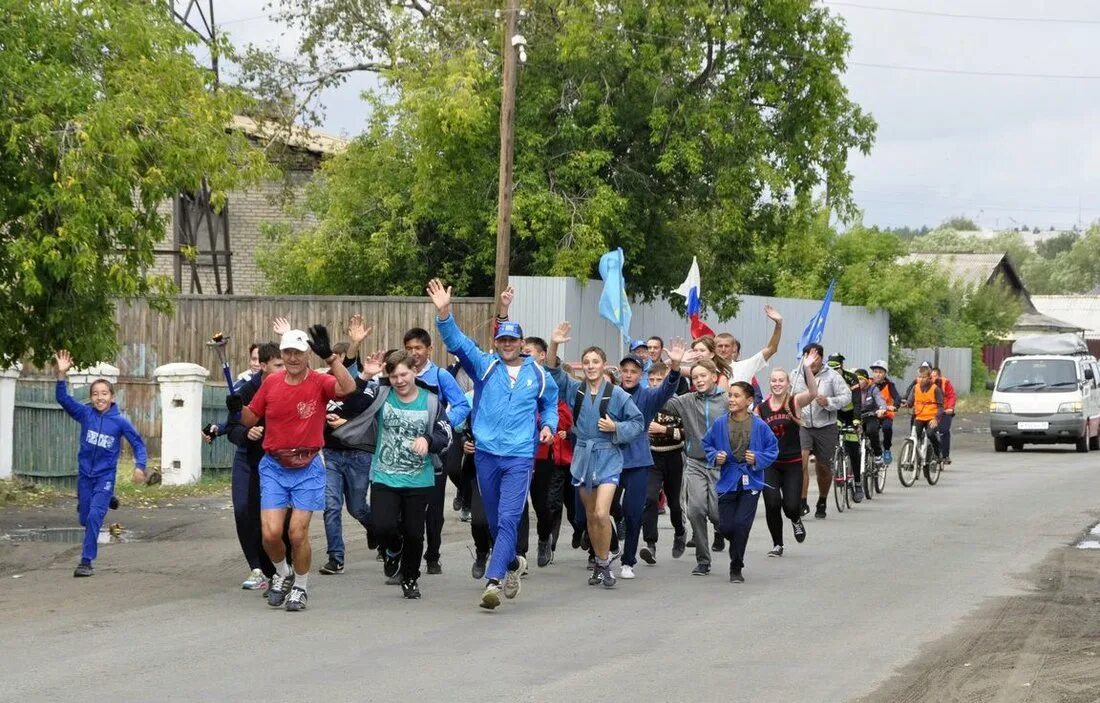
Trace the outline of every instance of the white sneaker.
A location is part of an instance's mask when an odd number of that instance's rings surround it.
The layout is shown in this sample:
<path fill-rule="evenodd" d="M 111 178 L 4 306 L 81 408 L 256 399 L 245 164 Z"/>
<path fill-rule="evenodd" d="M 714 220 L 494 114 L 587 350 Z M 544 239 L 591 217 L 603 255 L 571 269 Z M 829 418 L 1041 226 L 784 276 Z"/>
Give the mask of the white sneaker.
<path fill-rule="evenodd" d="M 252 570 L 249 576 L 241 583 L 241 588 L 245 590 L 262 590 L 266 585 L 266 579 L 262 571 L 258 568 Z"/>
<path fill-rule="evenodd" d="M 621 567 L 620 578 L 625 579 L 635 579 L 635 574 L 633 566 L 629 565 L 624 565 Z"/>

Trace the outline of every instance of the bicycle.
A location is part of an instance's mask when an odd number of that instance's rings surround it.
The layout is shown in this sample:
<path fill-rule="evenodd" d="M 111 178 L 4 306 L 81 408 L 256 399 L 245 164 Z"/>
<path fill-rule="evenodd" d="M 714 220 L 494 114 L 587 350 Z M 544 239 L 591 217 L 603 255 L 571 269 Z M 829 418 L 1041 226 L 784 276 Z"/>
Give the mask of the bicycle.
<path fill-rule="evenodd" d="M 899 479 L 903 486 L 910 487 L 914 485 L 919 475 L 923 473 L 929 485 L 934 485 L 938 482 L 943 469 L 943 462 L 938 453 L 931 444 L 930 433 L 935 430 L 929 428 L 925 431 L 922 439 L 918 442 L 918 434 L 916 422 L 912 421 L 910 435 L 905 441 L 899 454 L 898 469 Z"/>
<path fill-rule="evenodd" d="M 841 513 L 847 508 L 851 507 L 854 494 L 854 477 L 849 456 L 844 446 L 844 430 L 842 427 L 834 450 L 833 461 L 834 486 L 833 491 L 837 511 Z"/>
<path fill-rule="evenodd" d="M 873 455 L 870 442 L 864 431 L 865 425 L 861 425 L 860 432 L 860 452 L 862 471 L 862 481 L 865 495 L 869 501 L 875 493 L 882 494 L 886 484 L 886 466 L 882 463 L 881 458 Z"/>

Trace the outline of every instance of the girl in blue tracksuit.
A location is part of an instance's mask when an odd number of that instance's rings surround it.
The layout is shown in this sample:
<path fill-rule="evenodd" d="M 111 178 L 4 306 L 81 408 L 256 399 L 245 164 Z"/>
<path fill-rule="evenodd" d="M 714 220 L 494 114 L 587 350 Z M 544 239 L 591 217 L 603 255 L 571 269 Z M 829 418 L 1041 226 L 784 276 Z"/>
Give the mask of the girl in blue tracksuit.
<path fill-rule="evenodd" d="M 606 380 L 604 373 L 607 363 L 606 353 L 598 347 L 590 347 L 582 354 L 581 363 L 585 379 L 584 385 L 568 376 L 557 367 L 550 370 L 558 385 L 559 395 L 567 405 L 572 405 L 579 392 L 583 393 L 580 411 L 574 419 L 575 448 L 571 466 L 572 484 L 577 487 L 587 518 L 587 530 L 596 558 L 589 584 L 612 588 L 617 581 L 610 567 L 610 548 L 612 528 L 610 512 L 611 504 L 623 470 L 624 451 L 636 437 L 643 434 L 645 427 L 643 415 L 627 392 Z M 567 339 L 568 329 L 564 324 L 554 331 L 555 347 Z M 606 406 L 606 413 L 601 413 L 602 406 Z M 558 362 L 555 356 L 550 363 Z"/>
<path fill-rule="evenodd" d="M 81 559 L 73 577 L 89 577 L 95 573 L 91 563 L 97 556 L 98 536 L 113 496 L 119 455 L 121 448 L 120 438 L 125 437 L 133 450 L 135 465 L 133 480 L 137 484 L 145 481 L 146 451 L 142 438 L 127 418 L 122 415 L 114 401 L 113 386 L 104 379 L 98 379 L 91 384 L 89 404 L 80 404 L 67 391 L 66 373 L 72 366 L 71 355 L 63 350 L 56 353 L 57 379 L 55 394 L 56 400 L 81 427 L 80 446 L 78 454 L 78 515 L 80 523 L 85 529 Z"/>
<path fill-rule="evenodd" d="M 720 467 L 721 472 L 716 485 L 719 507 L 719 530 L 730 542 L 730 582 L 744 583 L 742 574 L 744 554 L 761 492 L 765 487 L 764 472 L 778 457 L 778 444 L 774 434 L 766 423 L 750 411 L 754 398 L 752 386 L 746 382 L 741 381 L 731 384 L 728 394 L 729 411 L 715 421 L 702 441 L 709 465 Z"/>

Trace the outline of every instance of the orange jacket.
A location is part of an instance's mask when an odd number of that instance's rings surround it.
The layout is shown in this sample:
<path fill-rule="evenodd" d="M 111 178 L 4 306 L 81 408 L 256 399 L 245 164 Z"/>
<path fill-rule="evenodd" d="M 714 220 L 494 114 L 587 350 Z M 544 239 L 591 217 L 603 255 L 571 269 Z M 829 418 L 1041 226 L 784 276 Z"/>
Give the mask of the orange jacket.
<path fill-rule="evenodd" d="M 943 392 L 939 386 L 931 382 L 927 390 L 922 390 L 919 381 L 913 384 L 906 401 L 913 409 L 913 416 L 915 420 L 925 422 L 940 418 L 943 412 L 944 402 Z"/>

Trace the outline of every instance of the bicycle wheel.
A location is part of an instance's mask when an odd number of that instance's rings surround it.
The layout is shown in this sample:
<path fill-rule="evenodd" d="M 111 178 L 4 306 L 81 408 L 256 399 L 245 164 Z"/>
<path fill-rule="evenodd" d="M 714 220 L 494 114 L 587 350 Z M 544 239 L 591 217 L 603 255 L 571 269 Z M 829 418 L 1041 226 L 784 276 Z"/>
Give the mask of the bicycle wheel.
<path fill-rule="evenodd" d="M 846 453 L 842 447 L 838 447 L 833 456 L 833 491 L 835 503 L 838 513 L 843 513 L 847 505 L 846 499 L 847 487 L 846 489 L 847 477 L 845 473 L 845 463 L 844 461 Z"/>
<path fill-rule="evenodd" d="M 924 475 L 929 485 L 935 485 L 938 481 L 942 473 L 943 467 L 942 459 L 934 451 L 930 451 L 930 456 L 927 457 L 924 463 Z"/>
<path fill-rule="evenodd" d="M 887 471 L 886 470 L 886 465 L 882 464 L 877 464 L 875 467 L 875 489 L 878 494 L 883 494 L 886 484 Z"/>
<path fill-rule="evenodd" d="M 862 472 L 861 479 L 864 495 L 866 500 L 871 500 L 874 495 L 874 488 L 876 472 L 873 455 L 871 453 L 869 446 L 864 445 L 864 450 L 861 455 L 862 467 Z"/>
<path fill-rule="evenodd" d="M 898 463 L 898 472 L 900 483 L 906 487 L 912 487 L 919 475 L 919 470 L 915 462 L 915 443 L 910 439 L 906 439 L 899 454 Z"/>

